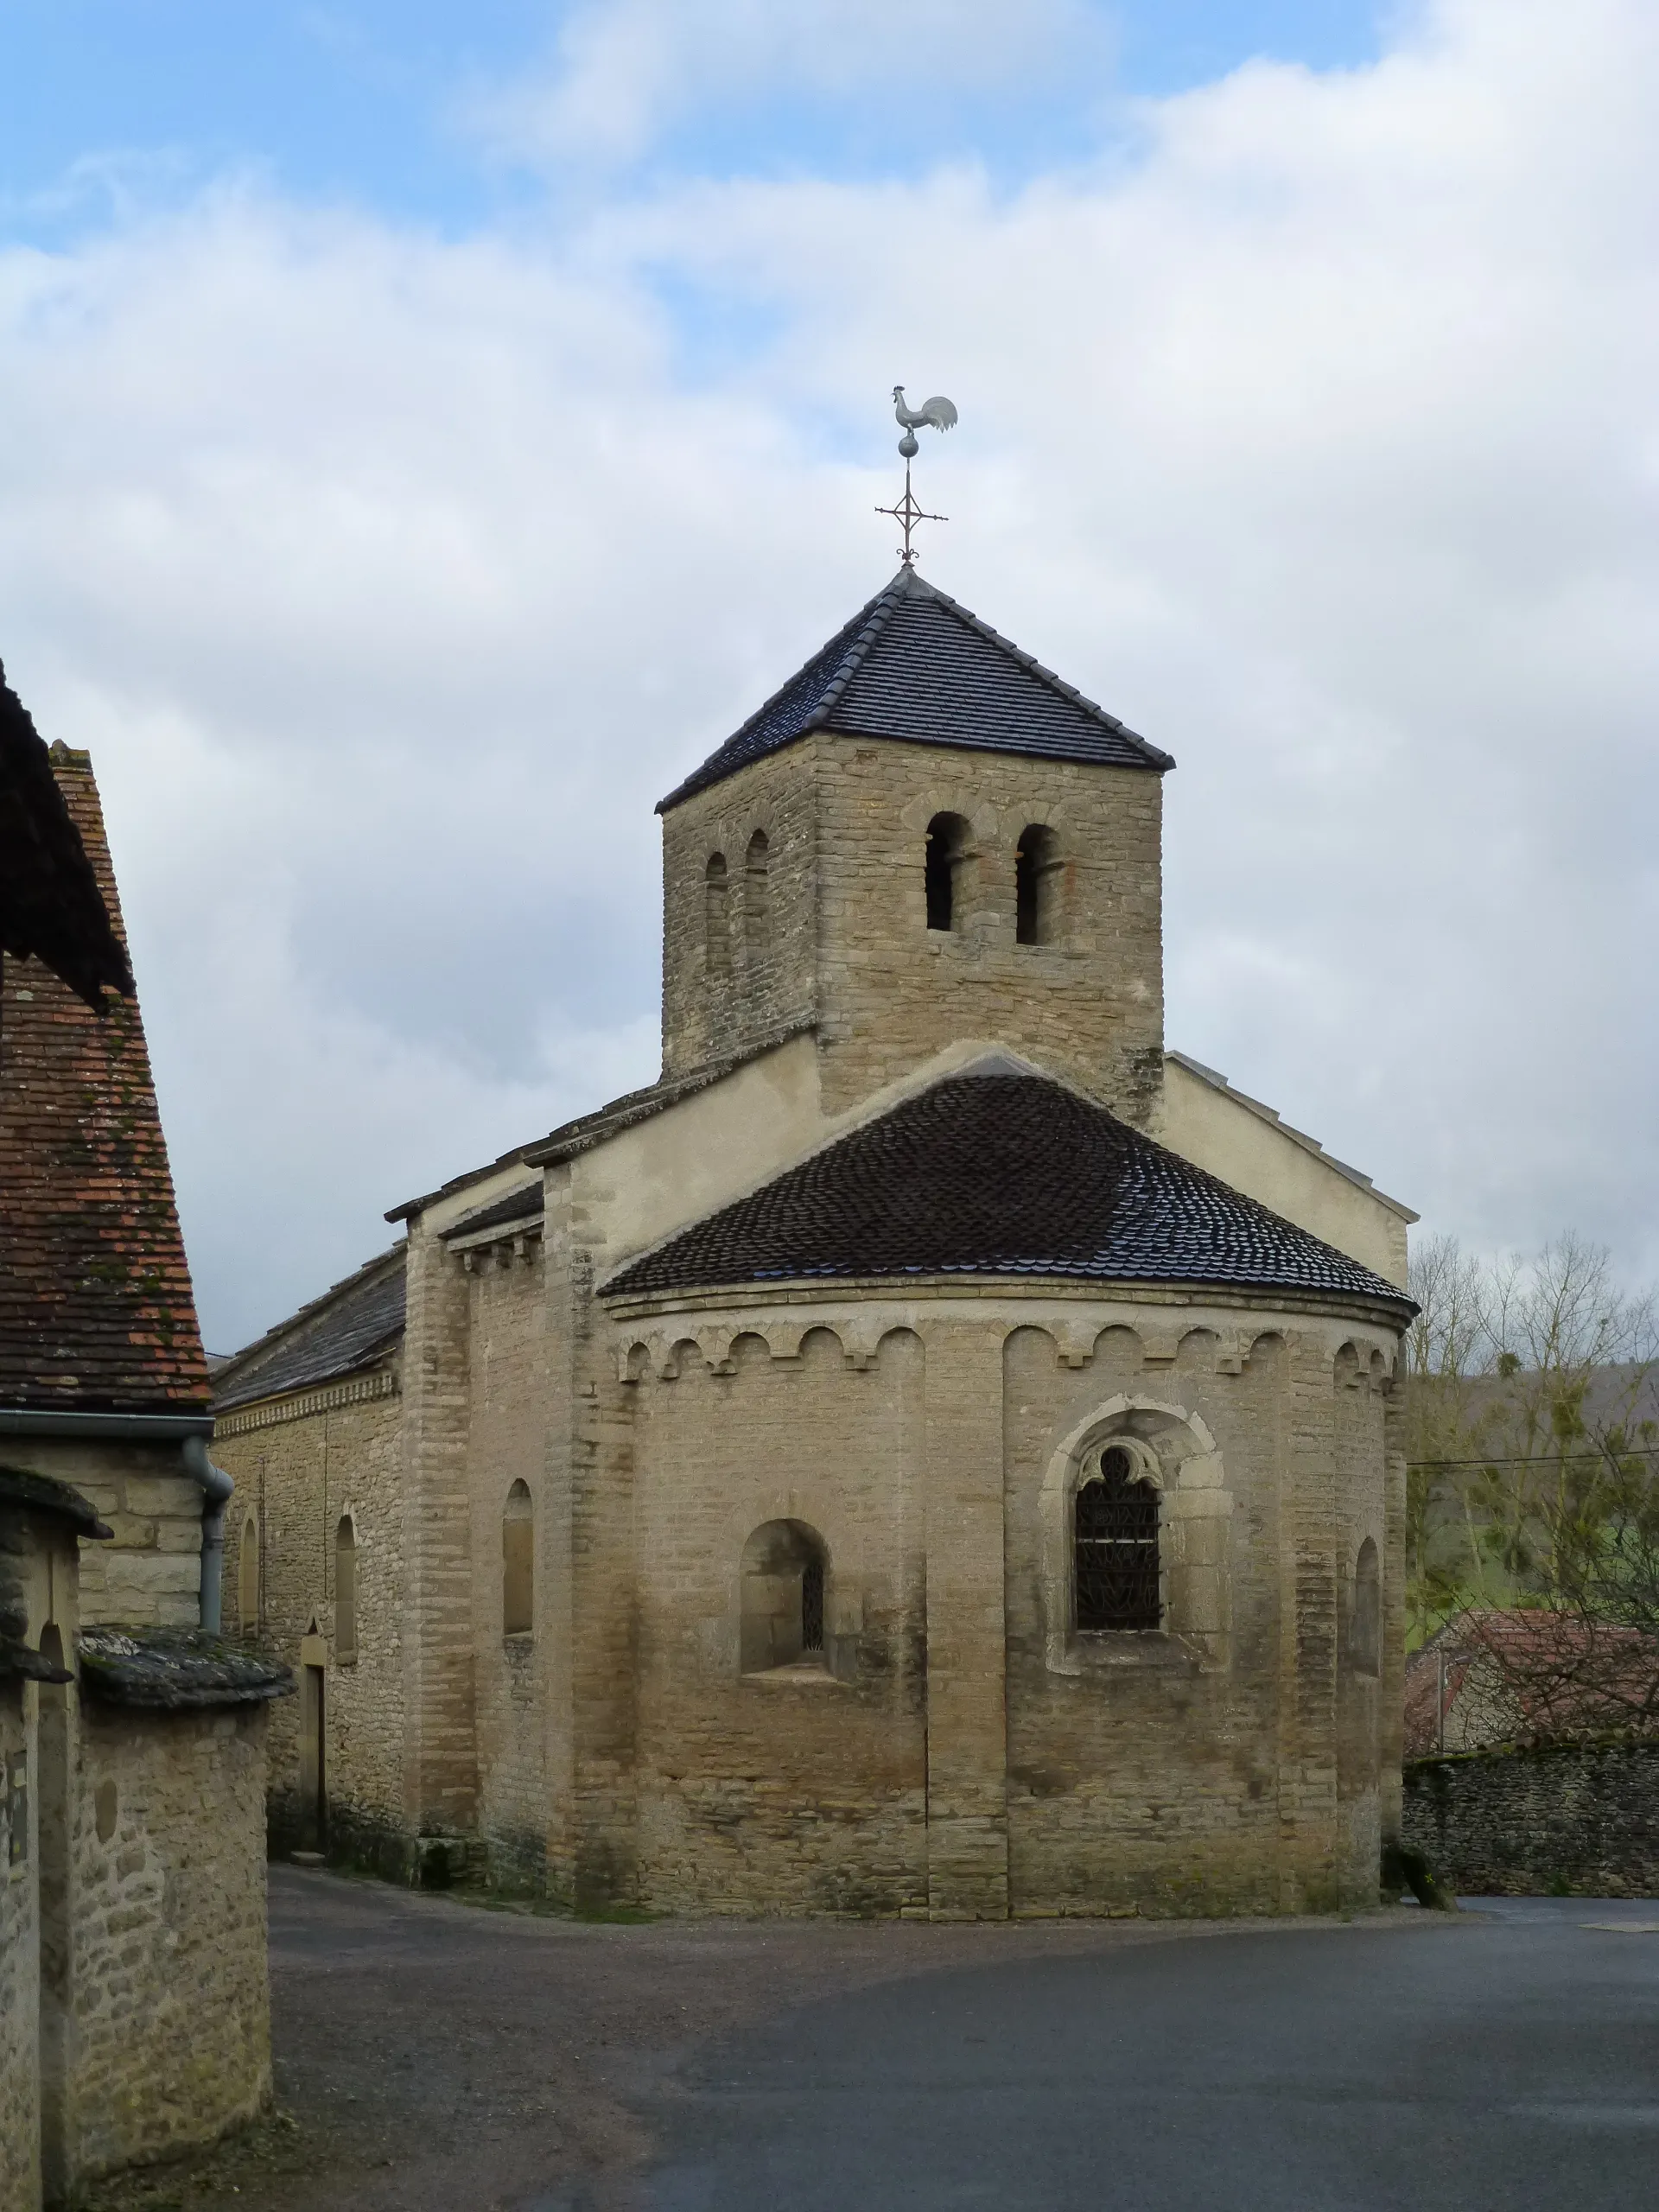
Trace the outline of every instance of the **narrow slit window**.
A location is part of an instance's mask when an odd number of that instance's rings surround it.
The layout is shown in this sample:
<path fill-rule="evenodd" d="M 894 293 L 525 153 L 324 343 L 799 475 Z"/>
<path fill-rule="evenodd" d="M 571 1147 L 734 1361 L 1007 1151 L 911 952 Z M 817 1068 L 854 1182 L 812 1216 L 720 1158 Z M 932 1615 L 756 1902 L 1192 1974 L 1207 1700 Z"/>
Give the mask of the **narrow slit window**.
<path fill-rule="evenodd" d="M 727 865 L 723 854 L 715 853 L 708 860 L 705 871 L 705 961 L 707 976 L 712 979 L 728 976 L 731 964 L 729 917 L 729 893 Z"/>
<path fill-rule="evenodd" d="M 245 1517 L 242 1530 L 238 1561 L 238 1610 L 239 1627 L 245 1632 L 256 1630 L 259 1624 L 259 1553 L 257 1521 L 251 1513 Z"/>
<path fill-rule="evenodd" d="M 926 925 L 930 931 L 950 931 L 959 927 L 963 871 L 969 835 L 969 823 L 959 815 L 944 813 L 935 816 L 928 825 L 925 839 L 925 864 Z"/>
<path fill-rule="evenodd" d="M 765 832 L 757 830 L 749 841 L 745 859 L 744 898 L 744 925 L 746 956 L 752 968 L 764 961 L 770 949 L 771 917 L 769 887 L 769 846 Z"/>
<path fill-rule="evenodd" d="M 1158 1491 L 1153 1482 L 1136 1476 L 1133 1454 L 1122 1446 L 1110 1446 L 1103 1453 L 1098 1473 L 1078 1488 L 1075 1509 L 1075 1573 L 1076 1622 L 1079 1631 L 1141 1631 L 1159 1629 L 1161 1621 Z"/>
<path fill-rule="evenodd" d="M 1351 1645 L 1351 1662 L 1357 1672 L 1375 1676 L 1381 1672 L 1382 1630 L 1381 1611 L 1380 1566 L 1377 1546 L 1369 1536 L 1360 1546 L 1356 1566 Z"/>
<path fill-rule="evenodd" d="M 334 1655 L 337 1662 L 355 1659 L 357 1646 L 357 1622 L 354 1528 L 348 1515 L 339 1521 L 335 1539 L 335 1559 Z"/>
<path fill-rule="evenodd" d="M 1062 871 L 1056 834 L 1051 828 L 1029 824 L 1021 834 L 1015 856 L 1016 894 L 1016 941 L 1022 944 L 1046 944 L 1058 939 Z"/>
<path fill-rule="evenodd" d="M 822 1556 L 814 1556 L 807 1560 L 802 1572 L 802 1649 L 804 1654 L 822 1654 L 824 1647 L 824 1574 Z"/>
<path fill-rule="evenodd" d="M 534 1533 L 533 1503 L 527 1484 L 521 1478 L 513 1482 L 508 1494 L 503 1518 L 503 1634 L 508 1636 L 532 1634 L 534 1626 Z"/>

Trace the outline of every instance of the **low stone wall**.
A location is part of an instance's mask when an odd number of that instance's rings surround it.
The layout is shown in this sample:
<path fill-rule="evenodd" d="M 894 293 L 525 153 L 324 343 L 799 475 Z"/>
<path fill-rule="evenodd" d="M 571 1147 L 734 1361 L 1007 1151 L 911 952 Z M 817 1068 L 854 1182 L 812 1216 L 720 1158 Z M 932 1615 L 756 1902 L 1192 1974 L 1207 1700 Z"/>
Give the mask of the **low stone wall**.
<path fill-rule="evenodd" d="M 262 1704 L 176 1713 L 105 1708 L 89 1700 L 82 1707 L 82 1801 L 76 1836 L 74 2175 L 83 2180 L 212 2139 L 263 2107 L 270 2093 L 263 1830 L 266 1707 Z"/>
<path fill-rule="evenodd" d="M 30 1804 L 37 1773 L 33 1722 L 34 1686 L 0 1674 L 0 2212 L 35 2212 L 40 2198 L 39 2137 L 39 2067 L 40 2008 L 35 1866 L 39 1849 Z"/>
<path fill-rule="evenodd" d="M 1404 1771 L 1402 1837 L 1424 1853 L 1442 1884 L 1463 1894 L 1659 1896 L 1659 1743 L 1518 1749 L 1511 1747 L 1425 1759 L 1408 1764 Z"/>

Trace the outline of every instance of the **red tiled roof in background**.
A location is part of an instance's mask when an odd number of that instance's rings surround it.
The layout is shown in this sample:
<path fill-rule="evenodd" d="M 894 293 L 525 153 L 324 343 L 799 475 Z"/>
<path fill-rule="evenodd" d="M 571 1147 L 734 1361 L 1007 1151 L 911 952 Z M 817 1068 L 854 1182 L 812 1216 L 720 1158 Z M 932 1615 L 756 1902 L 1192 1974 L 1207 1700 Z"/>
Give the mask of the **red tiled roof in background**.
<path fill-rule="evenodd" d="M 1408 1758 L 1431 1756 L 1438 1750 L 1443 1726 L 1448 1740 L 1469 1732 L 1453 1716 L 1465 1691 L 1481 1691 L 1480 1671 L 1484 1662 L 1484 1702 L 1475 1731 L 1484 1739 L 1569 1739 L 1630 1726 L 1655 1707 L 1654 1668 L 1659 1657 L 1659 1640 L 1643 1631 L 1540 1608 L 1472 1609 L 1446 1625 L 1408 1658 L 1405 1673 L 1405 1753 Z"/>
<path fill-rule="evenodd" d="M 133 987 L 126 955 L 100 897 L 94 873 L 54 775 L 50 757 L 22 702 L 6 682 L 0 665 L 0 952 L 43 960 L 89 1003 L 97 1006 L 106 985 L 130 996 Z"/>
<path fill-rule="evenodd" d="M 138 1003 L 111 995 L 97 1014 L 38 960 L 5 957 L 0 1024 L 0 1406 L 71 1410 L 191 1411 L 207 1408 L 209 1385 Z M 54 744 L 50 762 L 124 949 L 124 933 L 90 756 Z"/>

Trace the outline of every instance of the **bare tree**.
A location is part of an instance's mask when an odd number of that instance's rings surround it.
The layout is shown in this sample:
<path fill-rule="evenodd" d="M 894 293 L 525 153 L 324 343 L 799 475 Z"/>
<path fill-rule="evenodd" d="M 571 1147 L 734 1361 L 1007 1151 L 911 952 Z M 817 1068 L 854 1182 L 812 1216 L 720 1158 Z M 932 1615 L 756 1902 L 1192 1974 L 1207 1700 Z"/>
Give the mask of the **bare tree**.
<path fill-rule="evenodd" d="M 1568 1234 L 1534 1257 L 1490 1263 L 1469 1259 L 1449 1240 L 1431 1240 L 1420 1256 L 1412 1288 L 1423 1306 L 1408 1349 L 1413 1631 L 1419 1637 L 1455 1618 L 1457 1640 L 1474 1652 L 1512 1714 L 1512 1732 L 1538 1738 L 1659 1725 L 1659 1404 L 1655 1388 L 1659 1328 L 1653 1294 L 1623 1290 L 1605 1251 Z"/>

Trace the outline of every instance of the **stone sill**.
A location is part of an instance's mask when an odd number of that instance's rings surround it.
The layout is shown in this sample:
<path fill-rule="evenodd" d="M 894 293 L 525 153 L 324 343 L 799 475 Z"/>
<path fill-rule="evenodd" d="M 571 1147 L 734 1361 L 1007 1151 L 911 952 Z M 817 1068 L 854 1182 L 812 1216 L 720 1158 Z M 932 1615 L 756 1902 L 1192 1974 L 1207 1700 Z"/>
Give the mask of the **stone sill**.
<path fill-rule="evenodd" d="M 851 1686 L 842 1682 L 821 1664 L 791 1663 L 767 1669 L 743 1673 L 739 1678 L 742 1683 L 775 1688 L 825 1688 L 845 1689 Z"/>
<path fill-rule="evenodd" d="M 1219 1636 L 1194 1631 L 1185 1635 L 1163 1631 L 1102 1631 L 1074 1633 L 1058 1653 L 1052 1649 L 1047 1661 L 1048 1671 L 1076 1678 L 1128 1669 L 1195 1674 L 1217 1671 L 1224 1664 L 1217 1647 L 1223 1642 Z"/>

